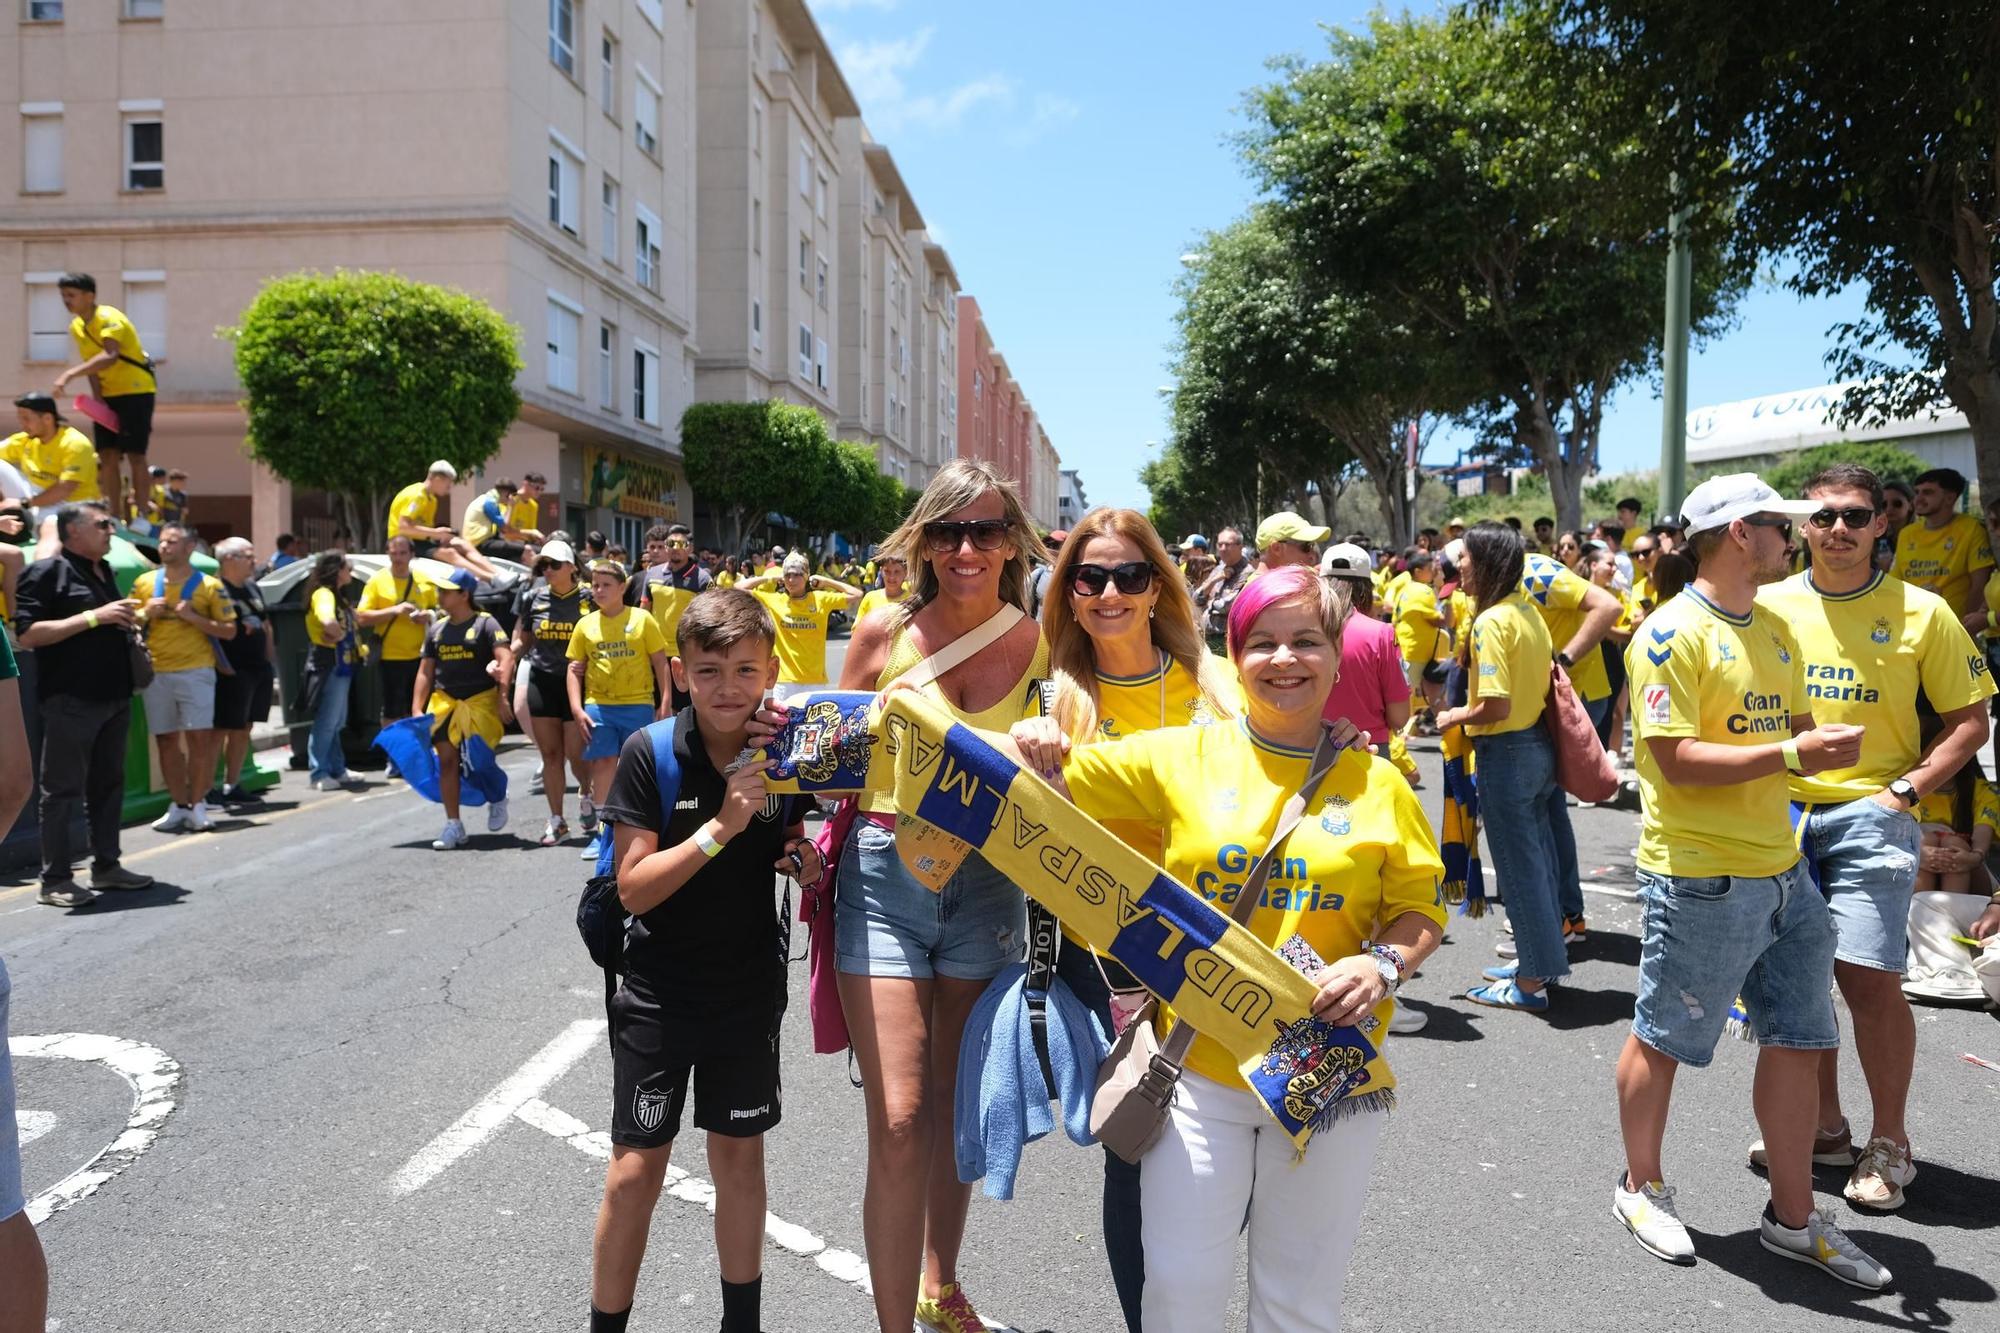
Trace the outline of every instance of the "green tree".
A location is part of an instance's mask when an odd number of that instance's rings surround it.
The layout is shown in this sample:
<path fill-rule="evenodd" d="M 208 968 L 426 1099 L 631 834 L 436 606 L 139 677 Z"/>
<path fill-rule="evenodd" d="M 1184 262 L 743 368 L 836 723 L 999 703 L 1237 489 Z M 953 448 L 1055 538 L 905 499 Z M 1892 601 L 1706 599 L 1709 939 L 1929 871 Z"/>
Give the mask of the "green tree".
<path fill-rule="evenodd" d="M 1833 326 L 1829 365 L 1838 379 L 1856 379 L 1843 404 L 1846 424 L 1875 424 L 1951 404 L 1965 414 L 1974 438 L 1982 492 L 2000 495 L 2000 289 L 1994 249 L 2000 234 L 2000 7 L 1961 0 L 1766 0 L 1546 0 L 1584 60 L 1614 62 L 1646 100 L 1676 107 L 1672 161 L 1696 203 L 1727 207 L 1745 245 L 1793 260 L 1786 284 L 1804 296 L 1827 295 L 1860 284 L 1867 294 L 1863 317 Z"/>
<path fill-rule="evenodd" d="M 1364 33 L 1335 32 L 1326 62 L 1281 64 L 1279 80 L 1251 99 L 1255 122 L 1243 145 L 1251 166 L 1272 197 L 1312 297 L 1356 303 L 1375 326 L 1423 330 L 1480 386 L 1469 418 L 1495 453 L 1530 463 L 1548 478 L 1560 524 L 1579 522 L 1581 482 L 1596 469 L 1603 411 L 1613 391 L 1654 365 L 1659 347 L 1669 198 L 1659 122 L 1664 107 L 1634 96 L 1618 69 L 1553 40 L 1533 11 L 1374 20 Z M 1743 283 L 1745 264 L 1735 251 L 1710 243 L 1697 267 L 1694 311 L 1698 336 L 1721 327 Z M 1719 209 L 1709 208 L 1693 224 L 1719 237 Z"/>
<path fill-rule="evenodd" d="M 752 403 L 718 402 L 690 404 L 681 420 L 682 449 L 691 488 L 725 520 L 725 549 L 738 550 L 749 535 L 765 528 L 765 515 L 773 511 L 792 512 L 791 505 L 822 479 L 831 449 L 823 418 L 813 409 L 772 400 Z"/>
<path fill-rule="evenodd" d="M 388 500 L 440 457 L 465 472 L 491 459 L 520 408 L 514 380 L 521 367 L 518 330 L 486 302 L 466 293 L 382 273 L 289 274 L 266 283 L 235 325 L 220 332 L 235 343 L 235 370 L 244 388 L 249 453 L 292 485 L 331 492 L 364 549 L 379 549 Z"/>

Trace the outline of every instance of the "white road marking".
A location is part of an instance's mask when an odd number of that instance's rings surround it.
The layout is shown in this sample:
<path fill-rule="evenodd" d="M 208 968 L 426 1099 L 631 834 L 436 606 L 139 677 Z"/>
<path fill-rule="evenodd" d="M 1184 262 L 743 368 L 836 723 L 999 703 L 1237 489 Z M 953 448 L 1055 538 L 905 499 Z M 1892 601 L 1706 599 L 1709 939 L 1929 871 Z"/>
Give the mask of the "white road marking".
<path fill-rule="evenodd" d="M 133 1105 L 122 1132 L 84 1165 L 30 1200 L 26 1211 L 30 1221 L 39 1227 L 49 1217 L 92 1193 L 131 1164 L 156 1141 L 159 1129 L 176 1105 L 173 1095 L 182 1076 L 179 1064 L 156 1047 L 116 1037 L 81 1032 L 11 1037 L 8 1050 L 15 1059 L 34 1057 L 70 1059 L 101 1064 L 123 1078 L 133 1090 Z"/>
<path fill-rule="evenodd" d="M 17 1108 L 17 1128 L 19 1145 L 24 1148 L 52 1130 L 59 1121 L 54 1113 L 24 1108 Z"/>
<path fill-rule="evenodd" d="M 577 1020 L 404 1164 L 390 1183 L 393 1193 L 406 1194 L 423 1186 L 461 1158 L 479 1147 L 531 1100 L 557 1081 L 600 1040 L 608 1025 L 604 1019 Z"/>

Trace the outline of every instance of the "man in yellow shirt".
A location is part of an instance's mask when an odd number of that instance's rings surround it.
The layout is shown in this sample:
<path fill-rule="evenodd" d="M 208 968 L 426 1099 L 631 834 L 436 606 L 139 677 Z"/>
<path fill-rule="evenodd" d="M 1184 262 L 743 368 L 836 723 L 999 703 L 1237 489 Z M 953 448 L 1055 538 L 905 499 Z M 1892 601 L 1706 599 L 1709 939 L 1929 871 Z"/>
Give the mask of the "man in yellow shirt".
<path fill-rule="evenodd" d="M 500 478 L 492 488 L 478 496 L 468 505 L 462 526 L 463 540 L 480 554 L 519 562 L 524 559 L 528 544 L 540 545 L 544 535 L 532 525 L 538 507 L 533 499 L 522 499 L 520 487 L 510 478 Z"/>
<path fill-rule="evenodd" d="M 20 431 L 0 441 L 0 459 L 16 468 L 31 489 L 25 503 L 39 512 L 36 559 L 54 555 L 60 546 L 54 527 L 55 510 L 62 504 L 100 499 L 98 456 L 88 438 L 66 424 L 55 399 L 47 393 L 28 392 L 14 400 Z"/>
<path fill-rule="evenodd" d="M 628 572 L 618 563 L 605 558 L 591 568 L 591 596 L 596 609 L 581 616 L 567 649 L 570 668 L 566 686 L 572 712 L 586 743 L 582 757 L 589 779 L 589 797 L 596 807 L 606 801 L 623 744 L 653 721 L 672 715 L 669 658 L 658 622 L 645 610 L 624 604 Z M 595 860 L 608 833 L 601 824 L 598 835 L 583 851 L 582 859 Z"/>
<path fill-rule="evenodd" d="M 1907 924 L 1917 880 L 1920 830 L 1913 812 L 1922 799 L 1953 779 L 1988 738 L 1986 701 L 1996 692 L 1982 653 L 1941 598 L 1873 568 L 1874 544 L 1885 528 L 1883 487 L 1872 470 L 1845 463 L 1824 469 L 1807 483 L 1805 494 L 1818 506 L 1802 529 L 1813 556 L 1810 570 L 1762 590 L 1757 601 L 1789 626 L 1799 643 L 1809 703 L 1817 719 L 1866 727 L 1857 765 L 1790 778 L 1790 794 L 1803 817 L 1803 848 L 1830 908 L 1838 942 L 1834 974 L 1852 1016 L 1855 1046 L 1872 1099 L 1873 1125 L 1858 1161 L 1838 1098 L 1838 1052 L 1823 1052 L 1814 1161 L 1855 1167 L 1844 1192 L 1856 1204 L 1881 1209 L 1898 1208 L 1915 1173 L 1905 1117 L 1916 1052 L 1916 1026 L 1901 986 L 1908 950 Z M 1943 721 L 1943 728 L 1927 751 L 1921 742 L 1917 701 L 1920 694 Z"/>
<path fill-rule="evenodd" d="M 137 505 L 150 491 L 145 457 L 149 446 L 157 389 L 153 363 L 143 348 L 137 330 L 120 310 L 97 302 L 96 282 L 89 273 L 64 273 L 58 281 L 58 294 L 71 317 L 70 332 L 82 360 L 56 376 L 52 393 L 59 398 L 72 380 L 88 377 L 95 393 L 118 418 L 116 430 L 99 424 L 93 428 L 100 461 L 98 482 L 100 494 L 112 500 L 116 517 L 123 521 L 133 515 L 120 498 L 119 460 L 125 458 L 130 474 L 132 504 Z"/>
<path fill-rule="evenodd" d="M 457 478 L 455 466 L 442 458 L 431 465 L 424 480 L 405 487 L 390 501 L 384 538 L 401 535 L 411 538 L 415 556 L 432 558 L 470 570 L 482 579 L 491 580 L 497 576 L 497 569 L 441 520 L 441 508 Z"/>
<path fill-rule="evenodd" d="M 1914 484 L 1915 519 L 1903 527 L 1897 538 L 1894 572 L 1900 579 L 1943 597 L 1955 614 L 1962 617 L 1983 607 L 1986 584 L 1994 569 L 1995 559 L 1986 529 L 1976 515 L 1955 512 L 1967 487 L 1964 476 L 1951 468 L 1937 468 L 1919 475 Z"/>
<path fill-rule="evenodd" d="M 1830 996 L 1836 943 L 1832 922 L 1791 837 L 1787 776 L 1851 768 L 1861 756 L 1863 728 L 1841 723 L 1815 724 L 1807 709 L 1805 664 L 1785 622 L 1756 603 L 1757 586 L 1785 574 L 1793 519 L 1818 509 L 1816 502 L 1788 501 L 1748 473 L 1712 478 L 1690 492 L 1682 508 L 1700 572 L 1683 593 L 1655 612 L 1635 637 L 1630 655 L 1643 818 L 1637 869 L 1645 917 L 1635 1017 L 1616 1070 L 1627 1170 L 1614 1189 L 1614 1213 L 1648 1251 L 1671 1262 L 1692 1263 L 1695 1249 L 1664 1180 L 1662 1152 L 1676 1070 L 1708 1065 L 1733 1001 L 1742 996 L 1760 1047 L 1755 1106 L 1767 1148 L 1771 1196 L 1758 1226 L 1763 1247 L 1866 1289 L 1881 1289 L 1891 1276 L 1815 1207 L 1811 1170 L 1820 1052 L 1837 1049 L 1840 1035 Z"/>
<path fill-rule="evenodd" d="M 412 569 L 413 544 L 407 536 L 392 536 L 386 545 L 390 564 L 370 577 L 364 586 L 354 615 L 358 624 L 378 637 L 383 722 L 393 721 L 410 715 L 428 625 L 441 615 L 437 589 Z"/>
<path fill-rule="evenodd" d="M 771 613 L 777 628 L 776 650 L 780 663 L 780 676 L 773 696 L 781 703 L 788 695 L 828 683 L 826 652 L 830 613 L 850 608 L 864 591 L 826 575 L 810 575 L 807 557 L 797 550 L 786 557 L 779 577 L 782 589 L 763 591 L 763 585 L 773 580 L 769 573 L 741 582 L 738 587 L 757 596 Z"/>
<path fill-rule="evenodd" d="M 868 590 L 862 597 L 852 616 L 857 627 L 863 619 L 878 610 L 902 604 L 909 596 L 906 561 L 900 556 L 883 554 L 878 566 L 882 582 L 882 587 Z"/>
<path fill-rule="evenodd" d="M 218 655 L 214 642 L 233 638 L 238 630 L 235 606 L 219 579 L 206 576 L 192 567 L 193 537 L 183 525 L 170 522 L 157 534 L 161 568 L 140 576 L 132 592 L 142 600 L 141 613 L 156 675 L 143 692 L 148 729 L 155 741 L 170 805 L 153 826 L 157 831 L 206 831 L 212 827 L 205 798 L 214 775 L 220 735 L 213 727 Z"/>
<path fill-rule="evenodd" d="M 695 597 L 715 585 L 711 574 L 694 559 L 691 531 L 685 524 L 657 525 L 645 534 L 649 566 L 639 577 L 641 607 L 647 610 L 658 624 L 668 657 L 678 656 L 677 626 L 681 617 Z M 676 685 L 673 692 L 673 710 L 688 706 L 688 698 Z"/>

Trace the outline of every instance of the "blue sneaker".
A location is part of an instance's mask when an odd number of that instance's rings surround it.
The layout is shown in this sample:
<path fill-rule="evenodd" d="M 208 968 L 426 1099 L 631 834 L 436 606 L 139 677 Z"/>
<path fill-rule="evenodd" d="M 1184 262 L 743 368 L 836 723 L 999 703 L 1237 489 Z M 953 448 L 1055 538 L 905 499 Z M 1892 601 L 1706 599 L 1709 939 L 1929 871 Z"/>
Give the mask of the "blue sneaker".
<path fill-rule="evenodd" d="M 1465 998 L 1484 1006 L 1545 1013 L 1551 1005 L 1546 990 L 1534 993 L 1525 992 L 1510 979 L 1471 989 L 1465 993 Z"/>
<path fill-rule="evenodd" d="M 602 841 L 608 832 L 608 827 L 600 826 L 599 831 L 588 840 L 580 854 L 578 859 L 595 862 L 600 858 L 602 847 Z"/>
<path fill-rule="evenodd" d="M 1519 964 L 1517 960 L 1500 965 L 1484 969 L 1480 975 L 1487 980 L 1499 982 L 1511 982 L 1517 977 Z"/>

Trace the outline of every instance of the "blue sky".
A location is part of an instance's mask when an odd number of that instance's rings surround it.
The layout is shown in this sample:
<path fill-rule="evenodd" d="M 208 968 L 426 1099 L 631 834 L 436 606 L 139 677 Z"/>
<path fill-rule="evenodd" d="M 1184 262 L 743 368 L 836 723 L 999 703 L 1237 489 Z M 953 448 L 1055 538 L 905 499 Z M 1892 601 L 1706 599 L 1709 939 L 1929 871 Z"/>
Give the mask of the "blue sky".
<path fill-rule="evenodd" d="M 1273 55 L 1324 51 L 1322 24 L 1359 26 L 1371 7 L 1351 0 L 1315 5 L 1269 0 L 1227 7 L 1177 0 L 1137 4 L 1036 0 L 977 5 L 930 0 L 810 0 L 876 137 L 890 148 L 934 235 L 948 248 L 965 289 L 978 298 L 995 340 L 1038 412 L 1066 467 L 1079 467 L 1090 502 L 1145 506 L 1138 470 L 1168 432 L 1164 399 L 1178 258 L 1201 233 L 1238 217 L 1254 196 L 1228 141 L 1240 129 L 1243 92 L 1270 78 L 1264 64 Z M 1825 329 L 1859 310 L 1855 298 L 1808 303 L 1765 283 L 1742 305 L 1737 330 L 1697 351 L 1690 370 L 1689 404 L 1696 406 L 1824 383 Z M 1658 461 L 1658 400 L 1643 382 L 1623 393 L 1606 416 L 1602 457 L 1606 471 L 1651 467 Z M 1435 444 L 1427 461 L 1447 461 Z"/>

